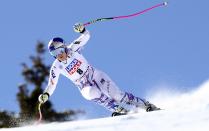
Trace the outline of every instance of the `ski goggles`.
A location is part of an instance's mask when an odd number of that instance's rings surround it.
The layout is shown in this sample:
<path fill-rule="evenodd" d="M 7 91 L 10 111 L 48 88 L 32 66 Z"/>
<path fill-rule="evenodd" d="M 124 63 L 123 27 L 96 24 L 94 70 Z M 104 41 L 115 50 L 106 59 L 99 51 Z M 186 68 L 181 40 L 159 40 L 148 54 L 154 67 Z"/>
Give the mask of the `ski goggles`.
<path fill-rule="evenodd" d="M 65 48 L 66 47 L 62 46 L 54 50 L 52 50 L 50 51 L 51 55 L 54 55 L 52 56 L 56 57 L 60 54 L 64 53 L 65 52 Z"/>

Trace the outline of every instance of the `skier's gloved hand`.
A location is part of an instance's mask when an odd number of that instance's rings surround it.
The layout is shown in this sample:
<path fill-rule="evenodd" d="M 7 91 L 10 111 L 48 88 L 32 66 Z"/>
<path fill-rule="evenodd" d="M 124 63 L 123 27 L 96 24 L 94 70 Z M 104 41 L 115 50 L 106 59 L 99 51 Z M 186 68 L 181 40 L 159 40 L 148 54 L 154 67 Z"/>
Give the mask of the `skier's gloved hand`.
<path fill-rule="evenodd" d="M 49 98 L 49 94 L 48 93 L 44 93 L 38 96 L 40 97 L 38 99 L 41 104 L 45 103 Z"/>
<path fill-rule="evenodd" d="M 81 23 L 76 23 L 73 27 L 75 32 L 80 33 L 84 33 L 85 32 L 85 28 L 83 24 Z"/>

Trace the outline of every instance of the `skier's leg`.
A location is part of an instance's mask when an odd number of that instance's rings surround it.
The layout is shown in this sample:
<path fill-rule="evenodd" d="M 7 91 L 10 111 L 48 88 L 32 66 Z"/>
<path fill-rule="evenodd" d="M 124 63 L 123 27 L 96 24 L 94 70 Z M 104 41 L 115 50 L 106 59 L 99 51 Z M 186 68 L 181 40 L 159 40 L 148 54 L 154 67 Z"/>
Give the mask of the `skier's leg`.
<path fill-rule="evenodd" d="M 86 86 L 82 89 L 80 90 L 84 98 L 88 100 L 92 101 L 106 108 L 112 112 L 119 112 L 123 113 L 127 112 L 127 110 L 117 104 L 115 100 L 110 98 L 110 97 L 107 96 L 103 93 L 101 91 L 98 87 L 95 86 L 97 85 L 93 85 L 91 86 Z"/>
<path fill-rule="evenodd" d="M 144 109 L 148 112 L 156 110 L 160 110 L 161 109 L 157 107 L 153 104 L 146 100 L 139 97 L 137 97 L 130 93 L 126 92 L 125 93 L 123 97 L 120 101 L 121 103 L 125 103 L 131 105 L 135 105 L 133 106 L 138 107 Z"/>
<path fill-rule="evenodd" d="M 123 103 L 134 105 L 137 107 L 143 108 L 146 109 L 146 107 L 147 103 L 149 102 L 144 99 L 137 97 L 130 93 L 126 92 L 125 93 L 122 99 L 121 100 L 122 104 Z"/>
<path fill-rule="evenodd" d="M 101 71 L 97 70 L 95 70 L 94 73 L 94 83 L 100 88 L 103 93 L 112 98 L 119 103 L 120 103 L 120 101 L 123 97 L 125 93 L 120 90 L 116 85 L 109 77 L 108 75 Z"/>
<path fill-rule="evenodd" d="M 138 107 L 144 109 L 148 112 L 150 111 L 159 110 L 159 108 L 158 108 L 153 104 L 150 103 L 150 102 L 145 99 L 143 99 L 139 97 L 135 96 L 131 93 L 125 92 L 122 93 L 117 95 L 119 96 L 123 95 L 122 98 L 117 100 L 118 101 L 120 101 L 120 103 L 124 103 L 130 105 L 132 105 L 138 108 Z M 113 86 L 110 86 L 110 95 L 112 95 L 113 98 L 115 94 L 111 94 L 113 93 L 114 93 L 116 92 L 111 90 L 113 90 L 120 89 L 118 88 L 114 88 L 117 87 L 115 84 L 109 84 Z M 118 90 L 117 92 L 119 92 Z M 119 98 L 118 96 L 117 98 Z"/>
<path fill-rule="evenodd" d="M 112 81 L 108 75 L 101 71 L 96 70 L 95 72 L 94 79 L 96 83 L 107 96 L 109 96 L 119 103 L 123 103 L 136 106 L 147 110 L 147 109 L 150 105 L 150 103 L 144 99 L 137 97 L 130 93 L 121 91 L 116 84 Z"/>

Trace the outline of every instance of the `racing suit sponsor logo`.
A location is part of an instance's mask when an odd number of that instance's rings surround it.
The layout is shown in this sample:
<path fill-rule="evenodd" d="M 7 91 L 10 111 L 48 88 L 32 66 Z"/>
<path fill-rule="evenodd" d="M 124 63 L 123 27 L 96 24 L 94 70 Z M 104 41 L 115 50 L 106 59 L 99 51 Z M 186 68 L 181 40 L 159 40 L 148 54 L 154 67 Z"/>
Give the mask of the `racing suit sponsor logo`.
<path fill-rule="evenodd" d="M 81 66 L 82 62 L 76 59 L 75 59 L 65 68 L 67 72 L 71 75 L 75 73 L 79 68 Z"/>
<path fill-rule="evenodd" d="M 82 42 L 80 41 L 75 41 L 74 44 L 80 44 Z"/>
<path fill-rule="evenodd" d="M 51 74 L 52 78 L 55 78 L 56 76 L 53 69 L 52 71 L 51 69 Z"/>

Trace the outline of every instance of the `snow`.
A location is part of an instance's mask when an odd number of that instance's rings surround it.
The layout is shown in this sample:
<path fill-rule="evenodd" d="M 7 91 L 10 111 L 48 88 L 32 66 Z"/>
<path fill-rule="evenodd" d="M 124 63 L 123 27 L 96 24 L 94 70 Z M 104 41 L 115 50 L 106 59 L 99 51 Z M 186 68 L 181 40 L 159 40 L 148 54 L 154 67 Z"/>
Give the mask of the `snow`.
<path fill-rule="evenodd" d="M 110 117 L 97 119 L 87 120 L 80 120 L 71 122 L 55 123 L 44 124 L 28 126 L 16 128 L 5 129 L 1 129 L 0 131 L 33 131 L 37 130 L 42 131 L 137 131 L 135 130 L 144 131 L 151 131 L 155 130 L 160 131 L 203 131 L 209 131 L 209 101 L 208 97 L 209 91 L 209 81 L 207 81 L 194 90 L 190 92 L 184 93 L 160 90 L 153 95 L 152 100 L 156 105 L 160 105 L 164 110 L 157 111 L 148 113 L 143 111 L 139 111 L 139 113 L 135 114 L 131 114 L 126 116 Z"/>

